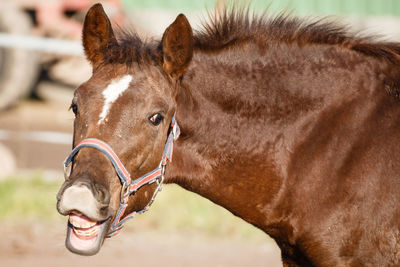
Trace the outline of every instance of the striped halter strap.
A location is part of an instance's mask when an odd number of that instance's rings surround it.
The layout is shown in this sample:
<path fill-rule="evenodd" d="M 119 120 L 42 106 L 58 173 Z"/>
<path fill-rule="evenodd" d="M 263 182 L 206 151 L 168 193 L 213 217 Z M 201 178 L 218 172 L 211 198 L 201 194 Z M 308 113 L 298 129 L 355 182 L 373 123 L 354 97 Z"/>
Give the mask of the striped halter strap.
<path fill-rule="evenodd" d="M 81 141 L 72 151 L 66 159 L 64 163 L 64 174 L 66 179 L 68 179 L 71 173 L 72 162 L 76 154 L 84 147 L 88 147 L 96 149 L 103 153 L 111 162 L 121 182 L 122 186 L 120 200 L 120 205 L 115 218 L 112 223 L 107 237 L 111 237 L 117 234 L 122 227 L 122 224 L 136 215 L 147 211 L 153 202 L 158 192 L 161 191 L 164 178 L 165 169 L 168 161 L 172 161 L 173 144 L 178 138 L 180 133 L 180 129 L 175 119 L 175 114 L 171 121 L 171 130 L 168 136 L 160 163 L 157 168 L 134 180 L 133 181 L 129 173 L 117 155 L 107 143 L 95 138 L 88 138 Z M 156 182 L 157 186 L 149 203 L 142 210 L 133 212 L 122 218 L 128 205 L 129 196 L 135 194 L 142 186 L 153 183 Z"/>

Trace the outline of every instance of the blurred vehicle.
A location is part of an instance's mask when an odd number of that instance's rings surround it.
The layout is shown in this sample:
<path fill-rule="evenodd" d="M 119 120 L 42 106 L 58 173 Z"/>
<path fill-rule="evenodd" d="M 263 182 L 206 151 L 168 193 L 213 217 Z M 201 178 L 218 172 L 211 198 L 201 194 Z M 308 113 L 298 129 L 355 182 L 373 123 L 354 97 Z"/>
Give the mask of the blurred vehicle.
<path fill-rule="evenodd" d="M 0 41 L 0 111 L 15 104 L 18 100 L 29 95 L 38 84 L 40 78 L 44 77 L 52 83 L 69 86 L 76 86 L 89 77 L 91 71 L 82 55 L 71 56 L 69 52 L 55 51 L 56 53 L 49 52 L 49 47 L 57 43 L 53 40 L 75 40 L 77 45 L 80 40 L 83 18 L 88 8 L 97 1 L 89 0 L 0 0 L 0 33 L 4 35 L 3 39 L 10 41 L 12 37 L 27 37 L 13 40 L 14 44 L 3 45 Z M 107 0 L 102 2 L 113 22 L 122 26 L 125 22 L 121 1 L 117 0 Z M 44 41 L 33 47 L 33 41 Z M 51 91 L 51 86 L 46 87 Z"/>

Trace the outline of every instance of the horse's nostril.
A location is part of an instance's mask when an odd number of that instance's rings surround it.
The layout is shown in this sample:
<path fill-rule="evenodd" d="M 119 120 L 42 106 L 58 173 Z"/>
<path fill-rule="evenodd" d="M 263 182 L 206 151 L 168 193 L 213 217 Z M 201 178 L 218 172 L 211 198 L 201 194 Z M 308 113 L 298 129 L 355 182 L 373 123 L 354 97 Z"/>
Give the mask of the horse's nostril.
<path fill-rule="evenodd" d="M 107 204 L 109 203 L 110 197 L 109 191 L 105 188 L 105 186 L 99 184 L 95 184 L 95 194 L 96 198 L 100 203 Z"/>
<path fill-rule="evenodd" d="M 102 216 L 107 217 L 107 216 L 109 212 L 108 206 L 107 206 L 100 208 L 99 212 Z"/>

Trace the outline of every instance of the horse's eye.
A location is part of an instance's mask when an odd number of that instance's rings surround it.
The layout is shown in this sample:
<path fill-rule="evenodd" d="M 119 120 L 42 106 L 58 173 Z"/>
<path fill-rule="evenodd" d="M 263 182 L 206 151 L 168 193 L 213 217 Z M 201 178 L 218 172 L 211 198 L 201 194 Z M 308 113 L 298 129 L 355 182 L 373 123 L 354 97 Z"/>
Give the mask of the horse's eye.
<path fill-rule="evenodd" d="M 71 108 L 73 112 L 75 115 L 76 117 L 78 110 L 78 108 L 76 104 L 71 104 Z"/>
<path fill-rule="evenodd" d="M 149 121 L 155 126 L 159 125 L 162 121 L 164 117 L 161 114 L 157 113 L 155 114 L 150 117 L 149 116 Z"/>

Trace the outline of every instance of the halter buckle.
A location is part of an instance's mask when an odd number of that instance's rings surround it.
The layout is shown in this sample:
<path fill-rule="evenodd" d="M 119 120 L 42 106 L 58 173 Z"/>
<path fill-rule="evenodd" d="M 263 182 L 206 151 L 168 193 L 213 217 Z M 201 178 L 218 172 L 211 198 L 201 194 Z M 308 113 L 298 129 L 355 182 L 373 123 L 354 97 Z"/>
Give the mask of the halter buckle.
<path fill-rule="evenodd" d="M 162 191 L 162 185 L 164 181 L 165 177 L 165 173 L 166 165 L 162 165 L 161 175 L 160 182 L 157 178 L 157 182 L 159 183 L 159 191 Z"/>

